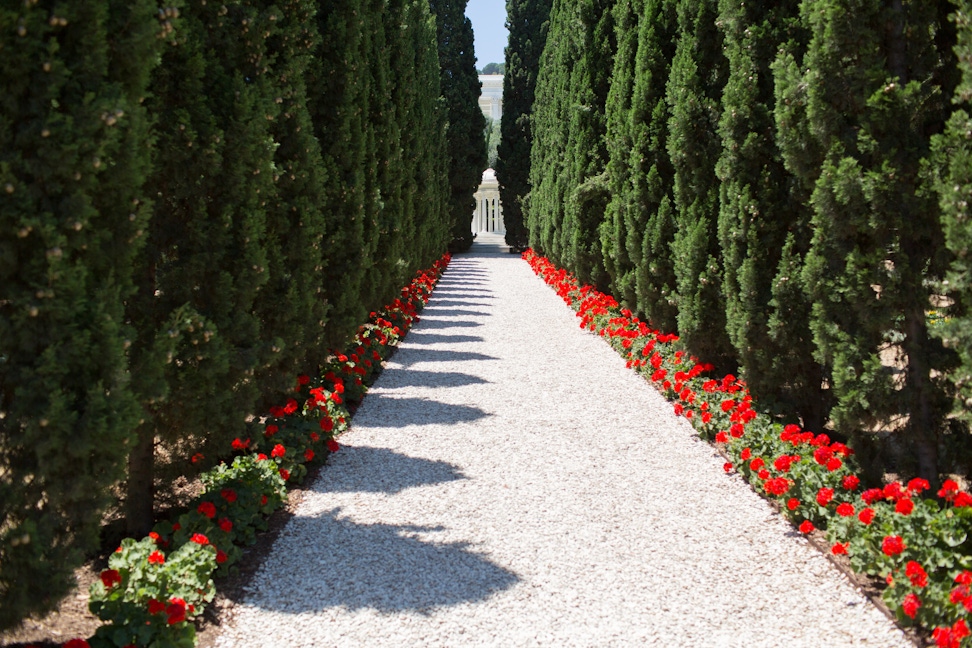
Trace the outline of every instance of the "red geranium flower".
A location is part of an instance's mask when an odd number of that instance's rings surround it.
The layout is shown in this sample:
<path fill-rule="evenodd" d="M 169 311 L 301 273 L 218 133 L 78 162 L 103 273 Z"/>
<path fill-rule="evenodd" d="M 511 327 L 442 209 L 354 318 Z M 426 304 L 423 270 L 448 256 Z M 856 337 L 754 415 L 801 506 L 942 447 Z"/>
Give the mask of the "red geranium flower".
<path fill-rule="evenodd" d="M 751 450 L 749 447 L 743 449 L 740 455 L 741 460 L 746 460 L 750 459 L 752 455 Z"/>
<path fill-rule="evenodd" d="M 834 493 L 833 489 L 824 487 L 826 488 L 820 488 L 816 496 L 816 500 L 819 505 L 825 507 L 831 502 L 833 497 Z"/>
<path fill-rule="evenodd" d="M 832 546 L 831 550 L 832 554 L 837 555 L 846 555 L 849 543 L 843 543 L 837 542 Z"/>
<path fill-rule="evenodd" d="M 105 588 L 110 589 L 116 585 L 121 583 L 122 579 L 119 572 L 113 569 L 108 569 L 101 572 L 100 577 Z"/>
<path fill-rule="evenodd" d="M 198 504 L 197 511 L 201 514 L 210 519 L 214 518 L 216 511 L 215 505 L 209 501 L 205 501 Z"/>
<path fill-rule="evenodd" d="M 812 522 L 807 519 L 800 524 L 799 528 L 800 532 L 805 533 L 803 534 L 808 534 L 814 530 L 815 528 Z"/>
<path fill-rule="evenodd" d="M 845 477 L 842 483 L 842 487 L 846 490 L 850 491 L 854 490 L 858 487 L 860 483 L 860 479 L 855 475 L 852 474 Z"/>
<path fill-rule="evenodd" d="M 920 599 L 913 593 L 908 593 L 905 597 L 902 603 L 902 611 L 908 616 L 913 619 L 916 614 L 918 609 L 921 605 Z"/>
<path fill-rule="evenodd" d="M 896 512 L 902 515 L 909 515 L 913 511 L 914 505 L 913 500 L 905 498 L 898 501 L 895 507 Z"/>
<path fill-rule="evenodd" d="M 204 535 L 200 533 L 196 533 L 191 536 L 190 540 L 195 543 L 204 546 L 208 544 L 209 542 L 208 538 Z"/>
<path fill-rule="evenodd" d="M 225 488 L 221 490 L 221 497 L 229 503 L 234 503 L 237 499 L 237 495 L 236 491 L 230 488 Z"/>
<path fill-rule="evenodd" d="M 922 478 L 914 478 L 908 482 L 907 486 L 907 490 L 912 493 L 919 493 L 930 488 L 930 485 L 928 481 Z"/>
<path fill-rule="evenodd" d="M 333 439 L 329 439 L 326 444 L 328 451 L 334 453 L 338 451 L 340 447 L 337 441 Z"/>
<path fill-rule="evenodd" d="M 967 507 L 972 506 L 972 495 L 963 491 L 961 491 L 956 495 L 953 503 L 955 507 Z"/>
<path fill-rule="evenodd" d="M 724 463 L 723 468 L 726 473 L 730 472 L 733 468 L 733 464 L 731 462 L 728 462 Z"/>
<path fill-rule="evenodd" d="M 716 434 L 715 439 L 716 443 L 727 443 L 729 439 L 727 432 L 721 431 Z"/>
<path fill-rule="evenodd" d="M 921 565 L 915 561 L 909 561 L 906 565 L 906 575 L 914 587 L 922 588 L 927 585 L 927 574 Z"/>
<path fill-rule="evenodd" d="M 217 550 L 216 559 L 217 563 L 219 564 L 223 564 L 227 559 L 227 555 L 221 550 Z"/>
<path fill-rule="evenodd" d="M 873 521 L 875 514 L 873 510 L 869 508 L 864 508 L 858 515 L 859 520 L 865 525 L 869 525 Z"/>
<path fill-rule="evenodd" d="M 901 536 L 886 536 L 882 543 L 882 552 L 889 556 L 894 556 L 903 552 L 906 547 Z"/>
<path fill-rule="evenodd" d="M 269 438 L 279 431 L 279 427 L 275 424 L 271 424 L 266 426 L 265 431 L 265 437 Z"/>
<path fill-rule="evenodd" d="M 180 623 L 186 620 L 186 604 L 184 600 L 180 598 L 173 597 L 166 609 L 166 613 L 168 617 L 167 622 L 170 625 Z"/>
<path fill-rule="evenodd" d="M 157 564 L 162 565 L 165 561 L 165 556 L 160 551 L 156 550 L 151 553 L 148 557 L 148 563 L 153 564 Z"/>
<path fill-rule="evenodd" d="M 326 432 L 331 432 L 334 427 L 334 422 L 328 415 L 320 420 L 320 429 Z"/>
<path fill-rule="evenodd" d="M 284 481 L 288 481 L 290 476 L 290 472 L 288 470 L 281 468 L 278 472 Z"/>
<path fill-rule="evenodd" d="M 220 520 L 218 524 L 221 530 L 228 533 L 232 530 L 233 526 L 232 521 L 225 517 Z"/>
<path fill-rule="evenodd" d="M 90 644 L 86 640 L 77 638 L 67 641 L 63 646 L 63 648 L 90 648 Z"/>
<path fill-rule="evenodd" d="M 150 599 L 148 602 L 148 610 L 150 614 L 156 614 L 161 612 L 165 610 L 165 604 L 155 599 Z"/>
<path fill-rule="evenodd" d="M 787 502 L 787 506 L 790 511 L 794 510 L 799 507 L 800 501 L 796 498 L 790 498 Z"/>
<path fill-rule="evenodd" d="M 276 458 L 281 458 L 285 456 L 286 452 L 285 447 L 281 444 L 276 444 L 273 449 L 271 453 L 271 457 Z"/>
<path fill-rule="evenodd" d="M 304 456 L 305 460 L 309 462 L 312 461 L 315 455 L 314 451 L 309 448 L 305 450 Z"/>
<path fill-rule="evenodd" d="M 839 469 L 843 465 L 841 460 L 836 457 L 831 457 L 826 463 L 826 467 L 829 472 L 833 472 Z"/>
<path fill-rule="evenodd" d="M 840 516 L 845 517 L 849 517 L 854 514 L 855 510 L 852 504 L 845 502 L 837 505 L 836 511 Z"/>
<path fill-rule="evenodd" d="M 956 496 L 959 491 L 959 486 L 955 481 L 948 479 L 943 483 L 942 487 L 938 492 L 938 496 L 947 500 L 950 501 Z"/>

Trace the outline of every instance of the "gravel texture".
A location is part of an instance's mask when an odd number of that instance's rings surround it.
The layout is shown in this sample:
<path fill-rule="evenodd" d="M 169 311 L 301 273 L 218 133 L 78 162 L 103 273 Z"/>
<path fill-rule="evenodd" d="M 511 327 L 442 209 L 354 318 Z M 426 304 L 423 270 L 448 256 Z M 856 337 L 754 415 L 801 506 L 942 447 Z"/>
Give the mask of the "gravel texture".
<path fill-rule="evenodd" d="M 825 558 L 738 477 L 723 473 L 723 459 L 671 410 L 671 406 L 598 337 L 581 330 L 572 311 L 499 238 L 481 235 L 469 254 L 455 256 L 426 309 L 364 401 L 337 453 L 309 490 L 217 642 L 217 646 L 397 646 L 910 646 L 914 645 Z"/>

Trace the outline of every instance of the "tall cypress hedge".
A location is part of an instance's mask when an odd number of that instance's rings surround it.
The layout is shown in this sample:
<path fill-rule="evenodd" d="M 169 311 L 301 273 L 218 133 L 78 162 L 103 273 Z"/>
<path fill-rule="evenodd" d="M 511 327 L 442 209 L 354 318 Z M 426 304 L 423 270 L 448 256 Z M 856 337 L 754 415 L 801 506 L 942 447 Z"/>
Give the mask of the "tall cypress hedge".
<path fill-rule="evenodd" d="M 529 236 L 524 214 L 524 204 L 530 192 L 530 156 L 533 140 L 533 108 L 540 57 L 546 42 L 552 0 L 507 0 L 507 21 L 509 36 L 505 57 L 504 98 L 501 132 L 496 170 L 503 207 L 503 218 L 506 229 L 505 241 L 515 249 L 525 249 L 529 244 Z"/>
<path fill-rule="evenodd" d="M 721 32 L 716 28 L 717 6 L 716 0 L 680 0 L 678 4 L 678 39 L 667 88 L 667 100 L 671 111 L 667 144 L 674 171 L 675 236 L 672 244 L 678 313 L 678 333 L 691 352 L 723 369 L 731 370 L 735 363 L 735 352 L 726 332 L 725 301 L 722 290 L 723 268 L 717 232 L 720 189 L 714 166 L 722 148 L 718 132 L 721 97 L 728 73 Z"/>
<path fill-rule="evenodd" d="M 941 272 L 938 253 L 944 241 L 935 198 L 920 170 L 929 153 L 930 134 L 941 130 L 952 88 L 948 76 L 948 51 L 939 39 L 949 41 L 944 12 L 934 3 L 886 3 L 870 0 L 849 3 L 830 0 L 815 0 L 804 7 L 813 36 L 799 76 L 791 71 L 788 78 L 808 89 L 804 128 L 823 157 L 819 169 L 806 170 L 812 180 L 813 237 L 803 273 L 813 304 L 811 322 L 819 361 L 831 368 L 836 405 L 830 413 L 836 430 L 853 436 L 877 430 L 898 431 L 914 450 L 918 473 L 935 485 L 939 471 L 938 446 L 949 405 L 941 374 L 949 368 L 949 360 L 938 341 L 929 336 L 925 311 L 930 307 L 930 280 Z"/>
<path fill-rule="evenodd" d="M 219 5 L 198 0 L 187 4 L 179 25 L 176 45 L 166 49 L 152 84 L 149 108 L 157 118 L 157 154 L 149 185 L 157 192 L 147 245 L 137 267 L 138 295 L 129 302 L 128 315 L 138 331 L 131 353 L 136 384 L 145 412 L 130 458 L 126 510 L 129 533 L 146 534 L 153 522 L 156 444 L 162 444 L 174 474 L 191 473 L 207 464 L 196 455 L 212 460 L 224 453 L 235 435 L 245 434 L 245 420 L 254 412 L 259 392 L 252 376 L 272 363 L 272 349 L 261 337 L 261 300 L 276 297 L 263 289 L 269 280 L 267 209 L 275 194 L 271 125 L 278 112 L 271 80 L 266 38 L 276 30 L 277 9 L 266 11 L 257 0 L 241 0 Z"/>
<path fill-rule="evenodd" d="M 0 97 L 0 630 L 16 625 L 24 616 L 41 614 L 53 608 L 73 585 L 73 570 L 98 543 L 102 517 L 111 500 L 110 487 L 122 477 L 127 446 L 139 416 L 124 352 L 134 335 L 126 320 L 124 304 L 133 292 L 132 259 L 143 243 L 150 202 L 142 190 L 150 159 L 149 116 L 141 103 L 171 13 L 157 16 L 154 2 L 104 0 L 84 3 L 9 3 L 0 10 L 0 77 L 4 91 Z"/>
<path fill-rule="evenodd" d="M 475 64 L 474 41 L 471 21 L 465 15 L 467 0 L 430 0 L 431 9 L 436 18 L 442 96 L 445 102 L 448 118 L 449 172 L 451 193 L 449 208 L 453 225 L 451 249 L 461 251 L 468 249 L 474 240 L 471 227 L 475 203 L 473 195 L 477 190 L 487 163 L 487 154 L 484 133 L 486 120 L 478 104 L 481 88 Z"/>
<path fill-rule="evenodd" d="M 742 377 L 763 406 L 782 414 L 796 413 L 808 429 L 822 430 L 828 410 L 822 365 L 813 359 L 814 346 L 810 324 L 810 306 L 801 278 L 803 260 L 809 246 L 811 211 L 805 186 L 786 169 L 776 136 L 775 108 L 776 96 L 772 68 L 781 46 L 799 57 L 806 48 L 809 37 L 799 17 L 799 1 L 739 3 L 731 0 L 721 0 L 719 20 L 730 70 L 722 98 L 722 115 L 719 127 L 723 149 L 716 168 L 720 182 L 719 236 L 723 262 L 727 329 L 739 358 Z M 791 151 L 794 157 L 804 154 L 800 151 Z"/>

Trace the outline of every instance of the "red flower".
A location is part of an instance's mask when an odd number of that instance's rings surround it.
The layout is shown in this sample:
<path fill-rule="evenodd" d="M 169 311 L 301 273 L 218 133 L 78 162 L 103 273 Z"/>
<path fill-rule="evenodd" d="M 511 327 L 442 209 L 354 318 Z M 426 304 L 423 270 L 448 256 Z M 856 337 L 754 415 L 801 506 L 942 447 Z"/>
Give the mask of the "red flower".
<path fill-rule="evenodd" d="M 764 470 L 760 470 L 757 474 L 758 478 L 762 480 L 765 480 L 769 478 L 770 474 L 768 470 L 762 469 Z"/>
<path fill-rule="evenodd" d="M 964 571 L 958 574 L 957 574 L 954 580 L 957 584 L 958 583 L 965 585 L 972 585 L 972 572 Z"/>
<path fill-rule="evenodd" d="M 833 555 L 846 555 L 849 543 L 841 543 L 837 542 L 832 546 L 831 551 Z"/>
<path fill-rule="evenodd" d="M 912 493 L 919 493 L 930 488 L 930 485 L 928 481 L 922 478 L 914 478 L 908 482 L 907 486 L 907 490 Z"/>
<path fill-rule="evenodd" d="M 315 432 L 311 432 L 310 435 L 312 442 L 318 442 L 320 438 L 319 434 Z"/>
<path fill-rule="evenodd" d="M 813 454 L 815 460 L 819 465 L 826 466 L 828 462 L 833 456 L 833 452 L 828 446 L 821 446 L 816 449 Z"/>
<path fill-rule="evenodd" d="M 855 475 L 851 474 L 846 476 L 842 482 L 842 486 L 845 490 L 852 491 L 858 487 L 860 483 L 860 479 Z"/>
<path fill-rule="evenodd" d="M 325 417 L 321 419 L 319 424 L 321 429 L 326 432 L 330 432 L 333 430 L 334 426 L 333 420 L 329 417 Z"/>
<path fill-rule="evenodd" d="M 148 533 L 148 537 L 152 539 L 156 544 L 160 544 L 161 538 L 158 533 L 157 533 L 153 531 Z"/>
<path fill-rule="evenodd" d="M 151 553 L 148 557 L 148 563 L 153 564 L 157 564 L 161 565 L 165 563 L 165 556 L 160 551 L 156 550 Z"/>
<path fill-rule="evenodd" d="M 266 495 L 262 495 L 261 498 L 261 506 L 266 506 L 268 499 Z"/>
<path fill-rule="evenodd" d="M 906 565 L 906 575 L 914 586 L 921 589 L 927 585 L 927 574 L 921 565 L 915 561 L 909 561 Z"/>
<path fill-rule="evenodd" d="M 103 584 L 106 589 L 111 589 L 116 585 L 121 583 L 122 579 L 120 574 L 117 570 L 111 569 L 101 571 L 100 577 Z"/>
<path fill-rule="evenodd" d="M 298 406 L 298 402 L 294 399 L 290 398 L 287 402 L 283 409 L 286 414 L 291 414 L 297 411 Z"/>
<path fill-rule="evenodd" d="M 812 522 L 807 519 L 800 524 L 799 528 L 800 532 L 805 533 L 803 534 L 808 534 L 814 530 L 815 528 Z"/>
<path fill-rule="evenodd" d="M 961 648 L 961 640 L 969 634 L 969 630 L 964 620 L 959 619 L 950 629 L 948 626 L 935 628 L 932 635 L 936 645 L 940 648 Z"/>
<path fill-rule="evenodd" d="M 279 431 L 279 427 L 275 424 L 271 424 L 266 426 L 265 431 L 265 437 L 269 438 Z"/>
<path fill-rule="evenodd" d="M 899 536 L 886 536 L 882 543 L 882 552 L 889 556 L 894 556 L 903 552 L 906 547 L 901 537 Z"/>
<path fill-rule="evenodd" d="M 228 533 L 232 530 L 233 526 L 232 521 L 225 517 L 220 520 L 218 524 L 221 530 Z"/>
<path fill-rule="evenodd" d="M 217 550 L 216 559 L 217 563 L 219 564 L 223 564 L 227 559 L 227 555 L 221 550 Z"/>
<path fill-rule="evenodd" d="M 767 492 L 777 496 L 781 496 L 789 490 L 790 486 L 790 482 L 786 478 L 778 477 L 780 478 L 769 479 L 764 483 L 764 487 Z"/>
<path fill-rule="evenodd" d="M 895 507 L 896 512 L 902 515 L 909 515 L 913 511 L 914 505 L 912 500 L 906 498 L 898 501 Z"/>
<path fill-rule="evenodd" d="M 869 525 L 873 521 L 875 514 L 873 510 L 869 508 L 864 508 L 858 515 L 859 520 L 865 525 Z"/>
<path fill-rule="evenodd" d="M 704 411 L 701 418 L 702 418 L 702 423 L 707 424 L 712 420 L 712 416 L 711 412 L 705 411 Z"/>
<path fill-rule="evenodd" d="M 191 536 L 190 540 L 195 543 L 205 547 L 209 542 L 208 538 L 204 535 L 200 533 L 196 533 Z"/>
<path fill-rule="evenodd" d="M 959 491 L 959 486 L 955 481 L 948 479 L 943 483 L 942 487 L 938 492 L 938 496 L 947 500 L 950 501 L 956 496 Z"/>
<path fill-rule="evenodd" d="M 273 449 L 271 453 L 271 457 L 276 458 L 281 458 L 285 456 L 286 452 L 285 447 L 281 444 L 276 444 Z"/>
<path fill-rule="evenodd" d="M 735 400 L 726 400 L 721 402 L 721 408 L 723 412 L 728 412 L 735 407 Z"/>
<path fill-rule="evenodd" d="M 150 614 L 157 614 L 164 611 L 166 606 L 162 602 L 155 599 L 150 599 L 148 602 L 148 610 Z"/>
<path fill-rule="evenodd" d="M 855 510 L 852 504 L 845 502 L 837 505 L 836 511 L 840 516 L 845 517 L 849 517 L 854 514 Z"/>
<path fill-rule="evenodd" d="M 210 519 L 214 518 L 216 511 L 216 507 L 212 502 L 208 501 L 204 501 L 199 504 L 196 510 L 201 514 Z"/>
<path fill-rule="evenodd" d="M 730 435 L 735 438 L 740 438 L 744 435 L 744 430 L 743 425 L 738 423 L 734 423 L 730 428 Z"/>
<path fill-rule="evenodd" d="M 760 457 L 757 457 L 750 462 L 750 468 L 753 472 L 761 470 L 765 464 L 764 460 Z"/>
<path fill-rule="evenodd" d="M 191 463 L 195 464 L 203 460 L 205 456 L 201 453 L 195 453 L 190 459 Z"/>
<path fill-rule="evenodd" d="M 170 625 L 180 623 L 186 620 L 186 604 L 183 599 L 174 597 L 170 599 L 170 603 L 166 608 L 166 613 L 168 617 L 167 622 Z"/>
<path fill-rule="evenodd" d="M 819 505 L 825 508 L 832 500 L 834 493 L 833 489 L 829 488 L 820 488 L 816 496 L 816 500 Z"/>
<path fill-rule="evenodd" d="M 237 494 L 234 489 L 229 488 L 225 488 L 221 490 L 221 497 L 229 503 L 234 503 L 237 499 Z"/>
<path fill-rule="evenodd" d="M 733 464 L 731 462 L 728 462 L 724 463 L 723 468 L 726 473 L 730 472 L 733 468 Z"/>
<path fill-rule="evenodd" d="M 90 648 L 90 644 L 86 640 L 78 638 L 70 640 L 63 644 L 63 648 Z"/>
<path fill-rule="evenodd" d="M 751 450 L 751 449 L 747 447 L 742 450 L 740 457 L 742 460 L 746 460 L 750 459 L 752 455 Z"/>
<path fill-rule="evenodd" d="M 727 432 L 721 431 L 716 434 L 715 439 L 716 443 L 727 443 L 729 439 Z"/>
<path fill-rule="evenodd" d="M 972 506 L 972 495 L 961 490 L 956 496 L 953 503 L 955 507 L 967 507 Z"/>
<path fill-rule="evenodd" d="M 288 481 L 290 476 L 290 472 L 288 470 L 281 468 L 278 472 L 284 481 Z"/>
<path fill-rule="evenodd" d="M 826 467 L 828 471 L 833 472 L 839 469 L 843 465 L 841 460 L 836 457 L 831 457 L 826 463 Z"/>
<path fill-rule="evenodd" d="M 913 619 L 916 614 L 918 609 L 921 605 L 919 598 L 913 593 L 909 593 L 905 597 L 902 603 L 902 611 L 908 616 Z"/>
<path fill-rule="evenodd" d="M 248 447 L 250 443 L 250 439 L 247 439 L 245 442 L 240 440 L 241 439 L 237 438 L 233 440 L 232 445 L 233 450 L 240 451 L 244 450 Z"/>
<path fill-rule="evenodd" d="M 677 416 L 681 416 L 683 412 L 683 407 L 681 403 L 675 403 L 674 406 L 674 414 Z"/>
<path fill-rule="evenodd" d="M 312 461 L 315 455 L 314 451 L 309 448 L 305 450 L 304 456 L 305 460 L 309 462 Z"/>
<path fill-rule="evenodd" d="M 883 491 L 880 489 L 872 488 L 864 491 L 861 496 L 863 501 L 867 504 L 871 504 L 880 499 L 884 497 Z"/>
<path fill-rule="evenodd" d="M 334 453 L 338 451 L 340 447 L 337 441 L 333 439 L 329 439 L 326 445 L 329 452 Z"/>
<path fill-rule="evenodd" d="M 800 503 L 797 498 L 790 498 L 787 502 L 787 508 L 792 511 L 799 507 Z"/>
<path fill-rule="evenodd" d="M 310 380 L 309 376 L 301 374 L 302 375 L 298 375 L 297 379 L 299 385 L 307 385 L 310 381 Z"/>

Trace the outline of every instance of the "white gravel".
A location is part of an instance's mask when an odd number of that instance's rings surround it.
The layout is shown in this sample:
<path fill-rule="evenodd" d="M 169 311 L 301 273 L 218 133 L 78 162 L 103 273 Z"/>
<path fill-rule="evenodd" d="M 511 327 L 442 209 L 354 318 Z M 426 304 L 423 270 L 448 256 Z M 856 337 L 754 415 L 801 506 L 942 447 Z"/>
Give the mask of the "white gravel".
<path fill-rule="evenodd" d="M 651 386 L 624 366 L 624 361 L 599 338 L 581 330 L 573 313 L 498 237 L 481 236 L 470 253 L 456 256 L 417 324 L 367 396 L 342 444 L 283 533 L 217 643 L 220 648 L 251 646 L 323 647 L 332 646 L 912 646 L 908 639 L 812 546 L 739 478 L 724 474 L 721 459 Z"/>

